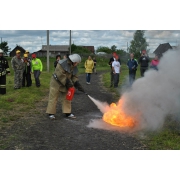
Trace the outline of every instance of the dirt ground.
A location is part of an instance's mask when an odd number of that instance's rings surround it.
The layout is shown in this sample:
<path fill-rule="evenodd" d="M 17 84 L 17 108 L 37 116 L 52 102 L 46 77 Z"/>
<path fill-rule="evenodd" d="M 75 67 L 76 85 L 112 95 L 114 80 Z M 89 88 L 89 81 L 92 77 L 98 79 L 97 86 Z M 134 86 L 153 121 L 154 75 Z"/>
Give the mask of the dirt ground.
<path fill-rule="evenodd" d="M 115 131 L 111 131 L 100 129 L 86 127 L 92 119 L 98 119 L 102 117 L 102 115 L 100 111 L 88 97 L 88 96 L 80 92 L 76 91 L 72 104 L 72 112 L 78 118 L 72 119 L 65 118 L 61 110 L 61 106 L 59 102 L 57 108 L 56 120 L 50 120 L 45 112 L 47 107 L 48 99 L 48 94 L 42 101 L 37 104 L 36 109 L 30 110 L 28 114 L 17 121 L 5 134 L 1 134 L 3 139 L 6 140 L 5 149 L 14 150 L 22 149 L 23 150 L 139 150 L 146 149 L 146 146 L 133 134 L 122 133 Z M 87 93 L 98 100 L 110 103 L 113 102 L 113 94 L 109 93 L 102 85 L 101 81 L 102 73 L 92 74 L 91 81 L 90 85 L 86 85 L 85 74 L 79 76 L 79 80 L 82 85 Z"/>

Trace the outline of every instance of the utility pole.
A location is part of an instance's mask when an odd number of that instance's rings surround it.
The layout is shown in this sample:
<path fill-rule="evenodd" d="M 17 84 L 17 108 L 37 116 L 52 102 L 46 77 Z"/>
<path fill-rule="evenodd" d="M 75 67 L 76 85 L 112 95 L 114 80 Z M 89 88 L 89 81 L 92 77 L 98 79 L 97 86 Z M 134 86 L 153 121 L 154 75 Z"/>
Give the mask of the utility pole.
<path fill-rule="evenodd" d="M 49 73 L 49 30 L 47 30 L 47 70 Z"/>
<path fill-rule="evenodd" d="M 71 54 L 71 31 L 70 29 L 70 33 L 69 46 L 69 54 Z"/>
<path fill-rule="evenodd" d="M 128 41 L 127 43 L 127 54 L 128 52 Z"/>
<path fill-rule="evenodd" d="M 1 44 L 2 42 L 2 36 L 1 38 Z"/>

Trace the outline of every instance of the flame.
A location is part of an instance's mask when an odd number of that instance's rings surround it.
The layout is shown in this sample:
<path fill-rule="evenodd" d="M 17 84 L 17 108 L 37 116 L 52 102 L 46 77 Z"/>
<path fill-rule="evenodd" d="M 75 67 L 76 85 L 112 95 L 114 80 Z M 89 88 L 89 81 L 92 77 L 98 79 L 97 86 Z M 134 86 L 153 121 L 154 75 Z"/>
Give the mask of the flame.
<path fill-rule="evenodd" d="M 104 113 L 103 118 L 104 121 L 112 125 L 122 127 L 134 127 L 135 125 L 135 118 L 125 113 L 122 108 L 123 102 L 122 98 L 118 103 L 119 104 L 112 103 L 107 110 L 108 111 Z"/>

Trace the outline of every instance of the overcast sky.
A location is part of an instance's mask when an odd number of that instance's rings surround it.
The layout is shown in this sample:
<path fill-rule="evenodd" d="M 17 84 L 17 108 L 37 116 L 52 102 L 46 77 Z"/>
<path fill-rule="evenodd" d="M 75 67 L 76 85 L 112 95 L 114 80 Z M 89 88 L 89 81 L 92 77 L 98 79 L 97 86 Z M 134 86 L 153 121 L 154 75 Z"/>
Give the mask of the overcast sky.
<path fill-rule="evenodd" d="M 79 45 L 86 45 L 95 46 L 95 50 L 99 46 L 106 46 L 111 47 L 112 45 L 116 45 L 118 49 L 127 50 L 127 42 L 130 46 L 130 42 L 133 38 L 134 30 L 72 30 L 72 43 Z M 47 43 L 47 30 L 0 30 L 0 36 L 2 39 L 2 41 L 7 41 L 9 46 L 12 50 L 17 44 L 32 52 L 42 49 L 40 48 Z M 180 30 L 145 30 L 145 36 L 149 45 L 150 52 L 154 51 L 160 43 L 164 43 L 169 42 L 171 46 L 175 46 L 180 43 L 179 41 L 180 37 Z M 69 45 L 69 38 L 70 30 L 50 30 L 50 45 Z"/>

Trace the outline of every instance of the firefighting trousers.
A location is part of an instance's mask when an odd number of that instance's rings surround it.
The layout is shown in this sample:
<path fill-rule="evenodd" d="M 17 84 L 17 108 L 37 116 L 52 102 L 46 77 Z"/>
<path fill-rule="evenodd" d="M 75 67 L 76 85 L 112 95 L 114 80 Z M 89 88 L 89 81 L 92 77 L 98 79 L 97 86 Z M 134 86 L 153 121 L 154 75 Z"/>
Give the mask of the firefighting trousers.
<path fill-rule="evenodd" d="M 17 89 L 22 87 L 23 71 L 24 70 L 16 70 L 14 73 L 14 88 Z"/>
<path fill-rule="evenodd" d="M 60 92 L 58 88 L 56 87 L 50 87 L 49 97 L 48 104 L 47 108 L 46 113 L 51 114 L 56 114 L 56 108 L 58 100 L 59 96 L 60 97 L 62 106 L 62 113 L 71 113 L 71 101 L 67 100 L 66 97 L 67 92 Z"/>
<path fill-rule="evenodd" d="M 0 94 L 6 94 L 6 75 L 2 76 L 0 76 Z"/>

